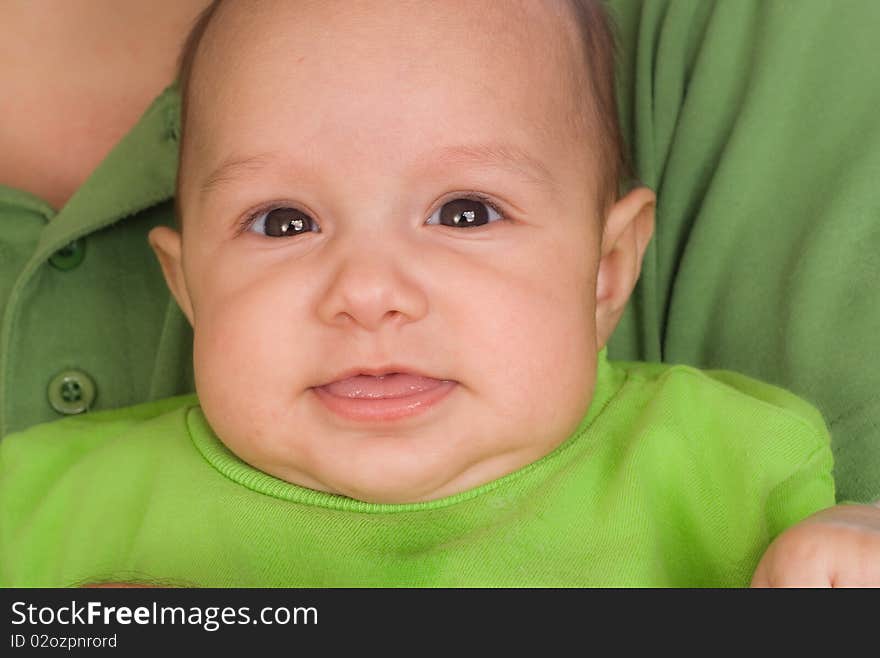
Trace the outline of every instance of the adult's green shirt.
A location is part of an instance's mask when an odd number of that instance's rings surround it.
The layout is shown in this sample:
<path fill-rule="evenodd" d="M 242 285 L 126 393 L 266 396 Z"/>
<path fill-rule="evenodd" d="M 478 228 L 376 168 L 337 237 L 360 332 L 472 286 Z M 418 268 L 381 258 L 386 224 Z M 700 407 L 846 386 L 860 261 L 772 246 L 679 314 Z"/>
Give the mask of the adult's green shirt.
<path fill-rule="evenodd" d="M 829 438 L 819 413 L 789 393 L 733 373 L 706 373 L 684 366 L 608 363 L 603 352 L 599 359 L 594 399 L 575 433 L 546 457 L 485 485 L 435 501 L 411 504 L 372 504 L 299 487 L 260 472 L 235 457 L 215 438 L 193 396 L 51 422 L 5 438 L 0 447 L 0 586 L 63 586 L 93 582 L 128 582 L 220 586 L 746 586 L 768 543 L 785 528 L 835 501 Z"/>
<path fill-rule="evenodd" d="M 609 344 L 614 358 L 654 360 L 736 370 L 788 388 L 818 406 L 830 426 L 839 499 L 880 500 L 880 95 L 878 35 L 880 4 L 874 0 L 644 0 L 607 0 L 619 23 L 621 50 L 619 87 L 626 134 L 630 136 L 637 173 L 658 195 L 656 234 L 646 254 L 641 280 L 623 321 Z"/>
<path fill-rule="evenodd" d="M 184 318 L 170 297 L 157 262 L 147 242 L 147 232 L 156 225 L 174 223 L 173 198 L 177 162 L 179 101 L 175 88 L 160 95 L 138 123 L 59 212 L 30 194 L 0 186 L 0 435 L 64 416 L 88 405 L 92 410 L 109 409 L 192 391 L 191 333 Z"/>

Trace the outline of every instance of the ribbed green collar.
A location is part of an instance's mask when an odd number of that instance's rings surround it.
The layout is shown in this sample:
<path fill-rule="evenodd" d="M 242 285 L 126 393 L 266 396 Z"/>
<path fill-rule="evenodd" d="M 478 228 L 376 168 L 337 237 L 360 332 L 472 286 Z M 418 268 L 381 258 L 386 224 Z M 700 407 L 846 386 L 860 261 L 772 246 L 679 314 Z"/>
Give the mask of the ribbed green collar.
<path fill-rule="evenodd" d="M 607 361 L 607 348 L 598 353 L 597 364 L 597 375 L 594 395 L 587 413 L 571 436 L 552 452 L 538 460 L 496 480 L 452 496 L 426 502 L 399 504 L 381 504 L 365 502 L 337 495 L 305 488 L 276 478 L 253 467 L 236 457 L 217 437 L 206 421 L 200 407 L 194 407 L 188 414 L 187 423 L 191 438 L 197 449 L 213 467 L 225 477 L 251 490 L 280 499 L 303 504 L 331 509 L 363 513 L 388 513 L 432 510 L 451 506 L 505 486 L 549 464 L 582 440 L 589 440 L 590 429 L 595 420 L 621 388 L 626 375 Z"/>

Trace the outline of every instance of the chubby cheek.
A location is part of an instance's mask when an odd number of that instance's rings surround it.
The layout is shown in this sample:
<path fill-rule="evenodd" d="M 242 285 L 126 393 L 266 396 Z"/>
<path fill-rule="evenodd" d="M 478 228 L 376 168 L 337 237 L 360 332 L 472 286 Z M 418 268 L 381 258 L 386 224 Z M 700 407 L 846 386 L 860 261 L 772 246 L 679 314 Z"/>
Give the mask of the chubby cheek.
<path fill-rule="evenodd" d="M 197 390 L 202 406 L 214 429 L 229 447 L 241 457 L 259 466 L 265 460 L 259 456 L 272 449 L 272 444 L 282 439 L 270 428 L 277 428 L 293 411 L 299 399 L 296 393 L 305 386 L 310 368 L 307 349 L 303 349 L 301 311 L 295 294 L 268 274 L 249 277 L 246 281 L 233 281 L 222 272 L 216 272 L 216 278 L 204 288 L 195 306 L 194 357 Z"/>
<path fill-rule="evenodd" d="M 494 408 L 494 414 L 521 429 L 525 441 L 540 435 L 564 439 L 583 416 L 592 396 L 596 359 L 595 316 L 595 276 L 583 250 L 560 242 L 536 243 L 533 249 L 514 254 L 495 267 L 487 266 L 482 274 L 471 278 L 467 294 L 448 299 L 449 312 L 458 318 L 457 325 L 467 329 L 460 333 L 465 352 L 473 363 L 480 363 L 477 373 L 479 387 Z"/>

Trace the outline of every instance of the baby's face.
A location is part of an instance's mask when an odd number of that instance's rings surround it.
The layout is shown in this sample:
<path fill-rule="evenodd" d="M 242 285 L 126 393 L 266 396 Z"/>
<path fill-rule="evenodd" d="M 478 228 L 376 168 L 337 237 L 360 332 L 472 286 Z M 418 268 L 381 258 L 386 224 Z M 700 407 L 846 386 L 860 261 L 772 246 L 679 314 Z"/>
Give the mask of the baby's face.
<path fill-rule="evenodd" d="M 562 4 L 526 2 L 276 2 L 224 7 L 207 34 L 195 68 L 180 200 L 184 218 L 181 304 L 194 325 L 196 385 L 205 414 L 222 441 L 242 459 L 284 480 L 370 502 L 412 502 L 446 496 L 495 479 L 547 454 L 569 436 L 587 410 L 593 391 L 597 351 L 604 339 L 596 330 L 596 290 L 601 230 L 589 136 L 577 128 L 572 116 L 581 111 L 573 92 L 580 54 L 576 30 Z"/>

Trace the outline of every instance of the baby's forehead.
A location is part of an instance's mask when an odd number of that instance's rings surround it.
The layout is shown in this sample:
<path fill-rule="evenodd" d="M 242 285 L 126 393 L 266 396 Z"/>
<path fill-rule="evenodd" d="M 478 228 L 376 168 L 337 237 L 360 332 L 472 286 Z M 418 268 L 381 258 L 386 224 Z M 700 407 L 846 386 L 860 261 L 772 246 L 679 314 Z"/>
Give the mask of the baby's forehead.
<path fill-rule="evenodd" d="M 210 17 L 211 29 L 216 32 L 222 24 L 233 31 L 224 35 L 244 37 L 247 33 L 312 35 L 318 41 L 327 41 L 344 34 L 350 37 L 368 32 L 378 39 L 393 43 L 405 41 L 409 35 L 448 30 L 450 35 L 456 34 L 458 26 L 465 25 L 471 41 L 477 41 L 491 51 L 509 35 L 517 39 L 529 39 L 522 45 L 533 48 L 536 55 L 543 57 L 562 40 L 576 34 L 580 10 L 598 0 L 445 0 L 331 0 L 250 0 L 246 3 L 227 0 L 215 0 Z M 539 42 L 541 28 L 547 30 L 545 42 Z M 243 42 L 243 38 L 222 42 L 226 45 Z M 334 46 L 343 47 L 347 44 L 336 42 Z"/>
<path fill-rule="evenodd" d="M 391 76 L 421 68 L 420 82 L 425 84 L 452 71 L 461 78 L 481 77 L 487 94 L 504 92 L 498 80 L 528 82 L 534 95 L 572 98 L 586 90 L 583 51 L 575 15 L 568 0 L 507 0 L 502 3 L 479 0 L 445 0 L 441 2 L 409 2 L 401 0 L 294 2 L 287 0 L 260 0 L 254 3 L 221 2 L 200 45 L 192 84 L 197 88 L 196 101 L 215 92 L 235 95 L 230 83 L 241 83 L 266 67 L 281 73 L 271 82 L 277 87 L 296 80 L 296 74 L 311 70 L 321 71 L 324 85 L 331 88 L 346 83 L 345 68 L 355 68 L 360 72 L 377 73 L 385 69 Z M 211 113 L 224 110 L 216 105 L 211 108 Z"/>
<path fill-rule="evenodd" d="M 561 159 L 552 149 L 574 146 L 583 134 L 583 56 L 577 27 L 566 1 L 513 0 L 504 3 L 449 0 L 441 3 L 392 0 L 363 2 L 289 2 L 282 0 L 263 0 L 255 4 L 222 2 L 205 34 L 192 70 L 185 133 L 196 132 L 200 149 L 214 168 L 220 160 L 272 152 L 281 144 L 307 154 L 325 150 L 345 152 L 357 143 L 386 157 L 387 140 L 399 139 L 404 150 L 421 142 L 449 143 L 454 135 L 461 144 L 509 144 L 527 149 L 538 142 L 551 160 Z"/>

